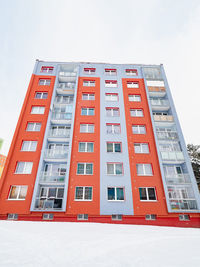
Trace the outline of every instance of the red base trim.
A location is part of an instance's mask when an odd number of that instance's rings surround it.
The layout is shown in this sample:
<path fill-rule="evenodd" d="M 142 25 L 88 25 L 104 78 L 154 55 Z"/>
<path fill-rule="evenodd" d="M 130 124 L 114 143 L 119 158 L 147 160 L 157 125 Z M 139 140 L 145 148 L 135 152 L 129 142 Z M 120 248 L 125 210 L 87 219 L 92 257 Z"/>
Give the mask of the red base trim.
<path fill-rule="evenodd" d="M 174 227 L 185 227 L 196 228 L 200 228 L 200 216 L 198 217 L 191 217 L 189 221 L 179 221 L 179 217 L 159 217 L 158 216 L 156 220 L 147 220 L 143 217 L 123 216 L 122 220 L 113 220 L 112 221 L 111 216 L 89 216 L 88 220 L 77 220 L 77 216 L 75 215 L 63 215 L 55 214 L 54 212 L 54 216 L 53 220 L 43 220 L 42 218 L 42 214 L 22 215 L 18 214 L 18 221 L 39 221 L 60 222 L 85 222 L 100 223 L 121 224 L 143 225 L 167 226 Z M 7 220 L 7 215 L 0 215 L 0 220 Z"/>

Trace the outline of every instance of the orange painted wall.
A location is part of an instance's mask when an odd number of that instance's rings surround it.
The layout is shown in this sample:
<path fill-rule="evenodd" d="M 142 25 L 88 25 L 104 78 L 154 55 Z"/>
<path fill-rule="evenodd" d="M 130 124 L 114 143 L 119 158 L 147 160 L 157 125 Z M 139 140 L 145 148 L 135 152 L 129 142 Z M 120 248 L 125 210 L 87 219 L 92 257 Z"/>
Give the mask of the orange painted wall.
<path fill-rule="evenodd" d="M 134 215 L 143 215 L 148 214 L 151 210 L 151 214 L 164 215 L 168 214 L 165 198 L 161 175 L 154 136 L 150 115 L 149 110 L 145 88 L 144 81 L 143 79 L 122 79 L 126 120 L 127 134 L 130 165 L 132 188 L 133 199 Z M 149 201 L 148 202 L 140 201 L 139 191 L 139 187 L 155 187 L 156 191 L 157 198 L 157 202 L 153 202 Z M 138 163 L 151 163 L 153 171 L 153 176 L 137 176 L 136 165 Z M 149 154 L 135 154 L 134 149 L 134 143 L 148 143 L 150 152 Z M 146 134 L 132 134 L 132 125 L 146 125 Z M 130 109 L 132 108 L 139 109 L 143 109 L 144 117 L 130 117 Z M 141 94 L 141 102 L 129 102 L 128 97 L 129 94 Z M 139 88 L 127 88 L 127 81 L 133 81 L 139 83 Z"/>
<path fill-rule="evenodd" d="M 70 167 L 69 179 L 68 194 L 67 207 L 66 214 L 82 214 L 86 213 L 90 215 L 96 215 L 100 214 L 100 78 L 93 78 L 80 77 L 79 79 L 77 96 L 76 105 L 76 111 L 74 124 L 74 128 L 72 148 L 72 155 Z M 76 186 L 93 186 L 93 197 L 92 201 L 75 201 L 75 190 Z M 77 163 L 85 163 L 83 162 L 93 163 L 93 175 L 77 175 Z M 94 153 L 78 152 L 78 146 L 80 141 L 83 142 L 94 142 Z M 95 127 L 94 133 L 80 133 L 80 123 L 93 123 Z M 95 107 L 95 116 L 81 116 L 81 107 Z M 82 100 L 82 93 L 95 93 L 95 100 Z M 95 80 L 95 87 L 83 87 L 83 79 L 88 80 Z"/>
<path fill-rule="evenodd" d="M 2 175 L 0 189 L 0 214 L 10 213 L 29 214 L 33 191 L 38 167 L 46 125 L 50 106 L 53 89 L 55 81 L 55 76 L 40 76 L 32 75 L 25 99 L 22 108 L 8 155 L 4 170 Z M 21 200 L 8 200 L 8 197 L 11 185 L 27 185 L 28 189 L 25 201 Z M 32 174 L 15 174 L 16 165 L 18 161 L 33 162 Z M 36 152 L 27 152 L 21 151 L 22 140 L 38 141 L 37 148 Z M 41 122 L 42 124 L 40 132 L 27 132 L 26 127 L 28 122 Z M 36 115 L 30 114 L 31 109 L 32 105 L 45 106 L 45 115 Z M 48 92 L 48 99 L 34 99 L 36 91 L 44 92 Z M 39 85 L 39 78 L 46 79 L 51 79 L 51 83 L 50 86 L 43 86 Z"/>

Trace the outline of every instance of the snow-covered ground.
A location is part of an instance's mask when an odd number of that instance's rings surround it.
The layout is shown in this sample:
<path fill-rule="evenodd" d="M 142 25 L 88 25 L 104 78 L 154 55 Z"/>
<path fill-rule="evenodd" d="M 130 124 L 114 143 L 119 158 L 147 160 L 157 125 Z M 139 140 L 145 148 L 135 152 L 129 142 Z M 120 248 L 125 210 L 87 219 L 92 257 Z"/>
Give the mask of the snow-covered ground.
<path fill-rule="evenodd" d="M 130 267 L 186 267 L 200 267 L 200 229 L 147 226 L 123 225 L 84 223 L 27 222 L 0 221 L 0 266 L 5 267 L 9 266 L 16 267 L 30 267 L 34 266 L 38 267 L 42 266 L 47 267 L 55 266 L 64 267 L 93 267 L 97 266 L 102 267 Z"/>

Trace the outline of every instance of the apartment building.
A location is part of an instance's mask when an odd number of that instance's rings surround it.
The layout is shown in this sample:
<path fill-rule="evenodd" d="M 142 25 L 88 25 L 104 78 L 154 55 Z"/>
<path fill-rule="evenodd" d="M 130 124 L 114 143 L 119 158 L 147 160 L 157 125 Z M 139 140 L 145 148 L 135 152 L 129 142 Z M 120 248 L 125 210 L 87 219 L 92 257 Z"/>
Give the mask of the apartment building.
<path fill-rule="evenodd" d="M 0 219 L 29 220 L 78 221 L 113 223 L 163 225 L 189 227 L 200 227 L 200 197 L 168 84 L 164 70 L 163 65 L 117 64 L 100 63 L 46 62 L 37 60 L 33 72 L 10 149 L 0 184 Z"/>

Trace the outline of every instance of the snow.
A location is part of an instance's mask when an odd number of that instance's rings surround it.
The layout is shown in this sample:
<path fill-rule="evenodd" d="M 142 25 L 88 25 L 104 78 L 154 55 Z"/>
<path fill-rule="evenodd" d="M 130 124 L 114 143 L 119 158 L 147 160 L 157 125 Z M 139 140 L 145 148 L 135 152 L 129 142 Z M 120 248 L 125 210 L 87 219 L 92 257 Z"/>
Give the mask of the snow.
<path fill-rule="evenodd" d="M 46 222 L 0 221 L 0 266 L 5 267 L 9 266 L 26 267 L 54 266 L 77 267 L 130 267 L 183 267 L 187 266 L 195 267 L 200 266 L 200 255 L 199 251 L 200 245 L 200 233 L 199 229 L 166 227 L 107 224 L 83 223 Z"/>

